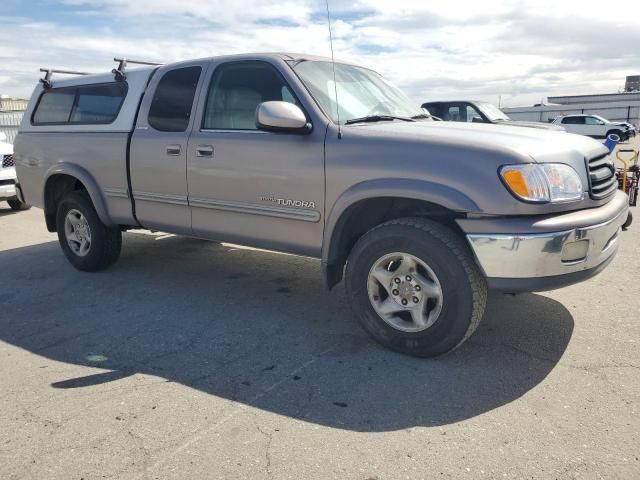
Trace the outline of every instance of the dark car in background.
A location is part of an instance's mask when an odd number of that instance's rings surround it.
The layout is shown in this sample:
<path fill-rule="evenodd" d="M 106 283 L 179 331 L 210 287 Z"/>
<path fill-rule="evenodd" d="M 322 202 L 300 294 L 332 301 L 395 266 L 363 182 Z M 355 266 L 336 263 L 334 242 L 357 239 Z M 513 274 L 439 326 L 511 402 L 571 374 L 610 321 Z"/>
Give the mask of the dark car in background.
<path fill-rule="evenodd" d="M 535 128 L 550 130 L 565 130 L 561 126 L 538 122 L 517 121 L 511 119 L 503 112 L 498 108 L 489 102 L 462 100 L 460 101 L 445 101 L 425 102 L 421 107 L 426 109 L 434 116 L 446 121 L 464 122 L 485 123 L 516 126 Z"/>

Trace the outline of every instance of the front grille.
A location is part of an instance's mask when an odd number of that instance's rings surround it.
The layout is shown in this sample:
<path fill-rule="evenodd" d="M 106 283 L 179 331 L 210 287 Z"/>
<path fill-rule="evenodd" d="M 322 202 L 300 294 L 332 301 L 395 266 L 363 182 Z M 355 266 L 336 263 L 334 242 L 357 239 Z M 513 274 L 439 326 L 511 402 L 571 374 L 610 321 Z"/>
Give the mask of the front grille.
<path fill-rule="evenodd" d="M 14 155 L 10 154 L 11 155 L 4 155 L 3 157 L 2 164 L 2 168 L 6 168 L 15 166 L 15 159 Z"/>
<path fill-rule="evenodd" d="M 14 179 L 9 179 L 7 180 L 0 180 L 0 186 L 9 185 L 13 185 L 16 183 Z"/>
<path fill-rule="evenodd" d="M 608 154 L 606 154 L 587 160 L 587 168 L 589 179 L 589 190 L 591 198 L 597 200 L 605 198 L 614 193 L 617 188 L 617 181 L 615 173 L 615 168 L 610 161 Z"/>

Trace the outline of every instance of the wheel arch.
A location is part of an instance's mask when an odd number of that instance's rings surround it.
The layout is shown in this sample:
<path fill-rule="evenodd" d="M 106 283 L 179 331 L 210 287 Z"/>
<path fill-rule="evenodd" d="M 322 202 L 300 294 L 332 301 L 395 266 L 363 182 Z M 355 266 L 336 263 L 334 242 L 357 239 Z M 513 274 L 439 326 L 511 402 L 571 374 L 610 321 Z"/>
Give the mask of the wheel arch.
<path fill-rule="evenodd" d="M 409 179 L 392 179 L 388 180 L 372 180 L 355 185 L 341 195 L 334 204 L 325 224 L 322 253 L 322 266 L 328 288 L 331 288 L 341 281 L 347 256 L 356 240 L 374 226 L 392 219 L 408 216 L 421 216 L 435 219 L 449 226 L 455 230 L 460 230 L 454 220 L 463 216 L 467 213 L 480 211 L 478 205 L 464 193 L 447 186 L 431 182 Z"/>
<path fill-rule="evenodd" d="M 608 129 L 605 135 L 605 138 L 608 138 L 609 135 L 614 134 L 618 135 L 619 136 L 621 141 L 623 140 L 624 132 L 622 128 L 620 127 L 613 127 Z"/>
<path fill-rule="evenodd" d="M 87 192 L 101 221 L 108 226 L 114 225 L 108 214 L 104 199 L 101 194 L 98 184 L 92 176 L 86 169 L 74 164 L 61 163 L 54 166 L 48 170 L 45 176 L 45 185 L 43 195 L 43 203 L 47 228 L 51 232 L 56 232 L 55 217 L 58 203 L 67 192 L 78 190 L 83 190 Z"/>

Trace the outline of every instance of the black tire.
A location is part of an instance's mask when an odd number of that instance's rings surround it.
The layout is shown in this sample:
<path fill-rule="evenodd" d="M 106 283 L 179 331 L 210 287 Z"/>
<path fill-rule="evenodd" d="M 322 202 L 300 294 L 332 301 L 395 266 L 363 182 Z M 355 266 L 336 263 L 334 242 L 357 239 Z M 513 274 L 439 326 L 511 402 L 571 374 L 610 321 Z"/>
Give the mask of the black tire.
<path fill-rule="evenodd" d="M 7 200 L 7 202 L 12 210 L 19 211 L 24 210 L 28 210 L 32 207 L 30 205 L 23 203 L 18 199 L 17 198 L 14 198 Z"/>
<path fill-rule="evenodd" d="M 75 191 L 67 194 L 59 203 L 56 215 L 56 226 L 59 242 L 66 257 L 73 266 L 79 270 L 93 272 L 103 270 L 115 263 L 120 254 L 122 241 L 120 227 L 107 227 L 100 220 L 88 195 L 82 191 Z M 77 255 L 70 247 L 66 239 L 65 230 L 65 219 L 68 212 L 73 209 L 78 211 L 86 218 L 91 234 L 91 243 L 88 253 L 84 256 Z"/>
<path fill-rule="evenodd" d="M 633 217 L 631 212 L 629 210 L 627 218 L 625 222 L 622 226 L 622 230 L 627 230 L 629 226 L 633 223 Z"/>
<path fill-rule="evenodd" d="M 606 133 L 605 139 L 609 137 L 609 135 L 614 134 L 618 136 L 619 138 L 619 142 L 621 143 L 625 141 L 627 139 L 625 139 L 622 131 L 620 130 L 611 130 Z"/>
<path fill-rule="evenodd" d="M 346 291 L 354 312 L 367 332 L 383 346 L 405 354 L 422 357 L 432 357 L 451 351 L 463 343 L 475 331 L 483 316 L 487 298 L 487 283 L 474 261 L 469 248 L 459 234 L 436 222 L 420 218 L 403 218 L 384 223 L 372 229 L 361 237 L 349 255 L 346 270 Z M 436 275 L 442 288 L 442 309 L 435 323 L 426 329 L 418 332 L 406 332 L 392 327 L 377 314 L 370 301 L 367 286 L 369 273 L 375 262 L 383 256 L 395 252 L 403 252 L 417 257 L 430 267 Z"/>

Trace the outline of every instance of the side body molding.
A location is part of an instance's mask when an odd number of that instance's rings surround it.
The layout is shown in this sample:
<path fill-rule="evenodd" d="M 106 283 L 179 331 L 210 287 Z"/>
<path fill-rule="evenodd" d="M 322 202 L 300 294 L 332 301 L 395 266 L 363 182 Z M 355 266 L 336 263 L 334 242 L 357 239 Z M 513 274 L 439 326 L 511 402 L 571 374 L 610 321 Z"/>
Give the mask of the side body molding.
<path fill-rule="evenodd" d="M 91 174 L 85 169 L 75 164 L 63 162 L 57 163 L 48 169 L 45 175 L 45 180 L 44 184 L 46 185 L 51 177 L 55 175 L 68 175 L 74 177 L 84 185 L 90 197 L 100 219 L 105 225 L 110 226 L 114 224 L 109 216 L 105 202 L 100 189 L 97 183 Z M 43 200 L 42 205 L 46 207 L 46 187 L 43 192 Z"/>
<path fill-rule="evenodd" d="M 464 193 L 442 184 L 420 180 L 397 178 L 395 179 L 378 179 L 365 181 L 354 185 L 342 193 L 337 199 L 333 205 L 326 221 L 322 249 L 322 262 L 324 266 L 332 262 L 332 246 L 339 237 L 342 224 L 343 215 L 350 207 L 363 200 L 375 198 L 391 197 L 421 200 L 432 203 L 456 212 L 477 212 L 481 211 L 476 203 Z"/>

